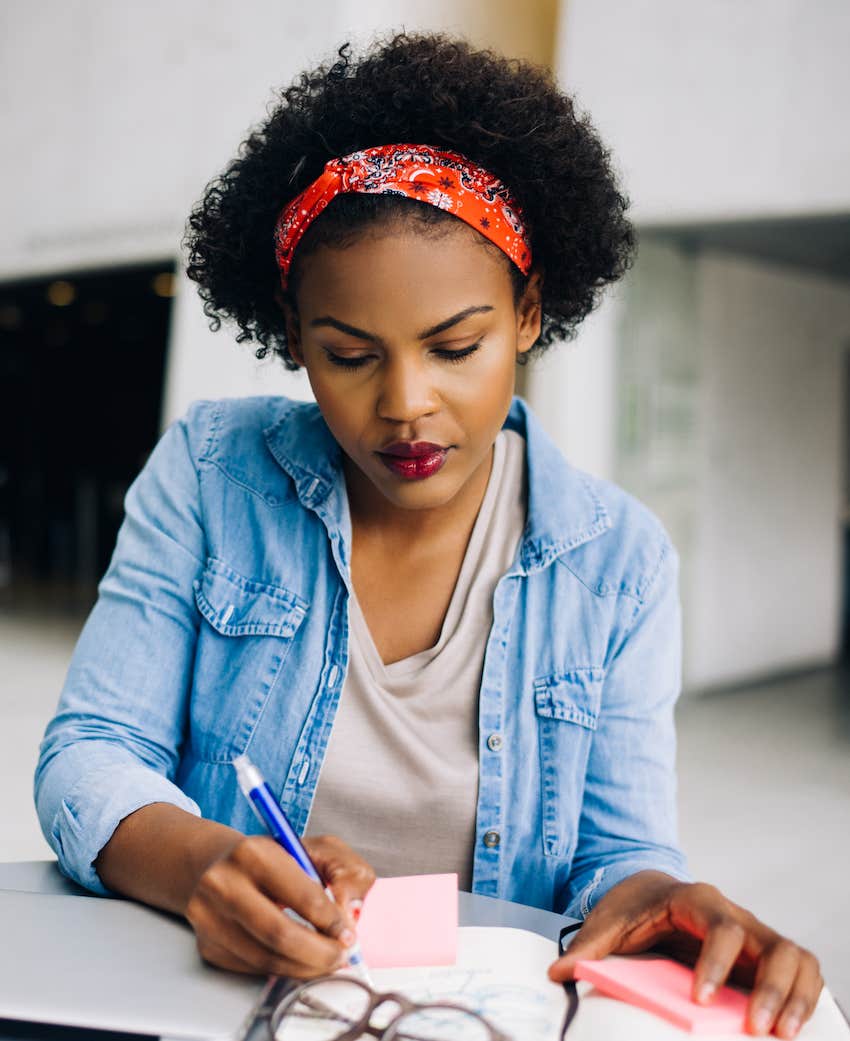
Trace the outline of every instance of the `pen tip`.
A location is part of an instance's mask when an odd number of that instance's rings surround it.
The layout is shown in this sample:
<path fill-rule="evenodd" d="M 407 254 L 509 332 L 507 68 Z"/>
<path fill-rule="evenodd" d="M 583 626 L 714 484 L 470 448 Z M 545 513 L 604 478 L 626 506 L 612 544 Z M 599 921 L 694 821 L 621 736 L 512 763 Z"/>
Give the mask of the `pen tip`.
<path fill-rule="evenodd" d="M 373 981 L 366 966 L 359 943 L 356 942 L 348 951 L 349 959 L 348 964 L 349 968 L 353 970 L 358 977 L 370 987 L 374 988 Z"/>
<path fill-rule="evenodd" d="M 361 963 L 357 968 L 357 974 L 364 983 L 371 988 L 374 989 L 374 982 L 366 967 Z"/>

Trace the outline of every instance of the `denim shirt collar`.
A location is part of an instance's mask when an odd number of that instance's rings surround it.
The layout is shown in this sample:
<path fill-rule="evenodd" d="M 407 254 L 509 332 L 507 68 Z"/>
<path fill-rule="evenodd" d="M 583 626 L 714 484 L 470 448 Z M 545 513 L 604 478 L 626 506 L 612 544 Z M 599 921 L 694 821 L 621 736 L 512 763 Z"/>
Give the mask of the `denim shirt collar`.
<path fill-rule="evenodd" d="M 527 447 L 528 491 L 528 516 L 517 562 L 522 574 L 544 569 L 559 556 L 602 534 L 611 527 L 611 520 L 586 474 L 568 464 L 524 400 L 515 396 L 503 427 L 517 432 L 525 438 Z M 266 442 L 275 460 L 292 479 L 300 502 L 320 516 L 333 540 L 341 537 L 340 550 L 344 559 L 347 555 L 345 547 L 350 545 L 350 522 L 340 446 L 331 433 L 316 403 L 288 402 L 283 416 L 264 430 Z"/>

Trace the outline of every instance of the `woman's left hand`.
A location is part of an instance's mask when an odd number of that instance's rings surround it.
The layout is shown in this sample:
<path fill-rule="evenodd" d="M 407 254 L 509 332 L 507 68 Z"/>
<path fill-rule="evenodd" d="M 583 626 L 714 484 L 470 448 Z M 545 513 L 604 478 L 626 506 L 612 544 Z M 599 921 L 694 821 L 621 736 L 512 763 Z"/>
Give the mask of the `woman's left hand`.
<path fill-rule="evenodd" d="M 750 913 L 727 899 L 715 887 L 702 883 L 684 883 L 658 871 L 641 871 L 613 887 L 590 913 L 568 949 L 549 969 L 550 978 L 557 981 L 571 979 L 576 960 L 601 958 L 609 954 L 629 954 L 654 949 L 694 965 L 693 1000 L 707 1005 L 727 979 L 753 989 L 747 1012 L 747 1027 L 753 1034 L 765 1034 L 772 1030 L 781 1038 L 793 1038 L 815 1009 L 823 983 L 817 958 L 762 923 Z"/>

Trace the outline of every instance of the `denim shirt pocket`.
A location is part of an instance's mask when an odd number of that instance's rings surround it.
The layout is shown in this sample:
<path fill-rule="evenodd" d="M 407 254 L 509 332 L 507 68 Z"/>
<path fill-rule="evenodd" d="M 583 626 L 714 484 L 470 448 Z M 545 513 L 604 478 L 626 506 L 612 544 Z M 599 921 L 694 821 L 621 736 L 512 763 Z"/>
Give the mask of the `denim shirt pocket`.
<path fill-rule="evenodd" d="M 600 668 L 577 668 L 534 680 L 534 692 L 539 740 L 543 848 L 545 856 L 564 857 L 574 850 L 577 842 L 585 775 L 590 748 L 600 709 L 604 671 Z"/>
<path fill-rule="evenodd" d="M 294 593 L 282 587 L 248 579 L 215 558 L 210 558 L 201 579 L 194 583 L 196 605 L 203 619 L 199 631 L 190 708 L 190 740 L 193 752 L 201 760 L 213 763 L 229 762 L 246 751 L 309 605 Z"/>

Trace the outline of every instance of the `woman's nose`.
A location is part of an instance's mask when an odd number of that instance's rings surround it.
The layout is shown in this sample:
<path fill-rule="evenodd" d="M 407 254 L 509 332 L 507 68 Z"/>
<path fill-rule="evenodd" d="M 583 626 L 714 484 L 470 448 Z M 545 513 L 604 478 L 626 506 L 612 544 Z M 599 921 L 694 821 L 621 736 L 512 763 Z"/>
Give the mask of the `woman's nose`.
<path fill-rule="evenodd" d="M 388 361 L 385 367 L 377 404 L 377 410 L 380 418 L 401 422 L 410 422 L 437 409 L 437 397 L 427 370 L 427 366 L 422 359 L 414 358 Z"/>

